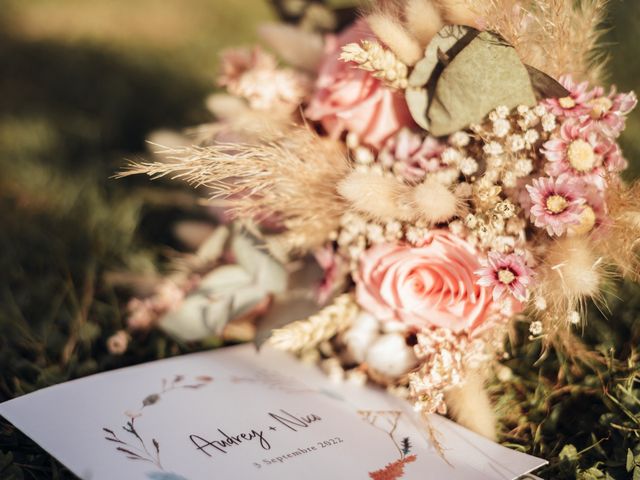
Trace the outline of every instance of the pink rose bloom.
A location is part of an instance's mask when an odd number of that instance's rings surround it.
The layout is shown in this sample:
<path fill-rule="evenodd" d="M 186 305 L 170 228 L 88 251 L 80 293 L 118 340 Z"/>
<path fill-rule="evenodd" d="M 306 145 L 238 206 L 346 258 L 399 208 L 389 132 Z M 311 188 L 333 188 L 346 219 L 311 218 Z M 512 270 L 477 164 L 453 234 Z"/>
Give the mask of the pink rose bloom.
<path fill-rule="evenodd" d="M 310 103 L 305 113 L 308 118 L 314 121 L 319 121 L 332 137 L 337 138 L 345 131 L 354 133 L 362 144 L 379 149 L 388 138 L 404 126 L 410 126 L 414 124 L 401 91 L 395 91 L 387 87 L 379 80 L 374 78 L 370 73 L 358 68 L 353 62 L 344 62 L 339 59 L 342 47 L 350 43 L 358 43 L 362 40 L 375 38 L 365 21 L 360 20 L 337 37 L 331 37 L 327 40 L 326 53 Z"/>
<path fill-rule="evenodd" d="M 356 286 L 357 301 L 365 309 L 382 321 L 398 321 L 420 329 L 431 327 L 445 328 L 457 333 L 465 331 L 472 332 L 480 327 L 492 317 L 493 306 L 491 290 L 478 285 L 475 272 L 481 268 L 478 254 L 470 244 L 445 230 L 438 230 L 430 233 L 424 244 L 418 247 L 402 244 L 383 244 L 375 246 L 366 251 L 361 258 Z"/>

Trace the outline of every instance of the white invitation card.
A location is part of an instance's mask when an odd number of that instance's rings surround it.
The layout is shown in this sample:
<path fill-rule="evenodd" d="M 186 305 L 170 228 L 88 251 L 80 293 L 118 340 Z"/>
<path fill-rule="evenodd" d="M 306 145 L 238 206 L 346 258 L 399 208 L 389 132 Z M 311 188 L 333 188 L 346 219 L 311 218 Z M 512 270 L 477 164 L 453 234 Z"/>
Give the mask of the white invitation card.
<path fill-rule="evenodd" d="M 324 480 L 328 478 L 355 480 L 435 479 L 513 480 L 545 464 L 544 460 L 510 450 L 483 438 L 440 416 L 434 414 L 430 420 L 440 444 L 440 449 L 433 444 L 422 421 L 414 413 L 408 403 L 375 388 L 333 383 L 315 367 L 302 364 L 288 355 L 265 348 L 258 353 L 251 344 L 173 358 L 100 374 L 44 389 L 1 404 L 0 413 L 81 478 L 94 480 L 131 479 L 162 480 L 239 479 L 281 480 L 286 479 Z"/>

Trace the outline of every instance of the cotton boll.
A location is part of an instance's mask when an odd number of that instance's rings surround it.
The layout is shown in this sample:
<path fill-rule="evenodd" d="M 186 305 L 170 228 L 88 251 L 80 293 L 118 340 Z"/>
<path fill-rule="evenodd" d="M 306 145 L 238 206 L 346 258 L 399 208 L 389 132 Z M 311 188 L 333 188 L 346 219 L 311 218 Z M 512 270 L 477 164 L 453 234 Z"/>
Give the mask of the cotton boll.
<path fill-rule="evenodd" d="M 436 181 L 432 180 L 426 180 L 425 182 L 415 187 L 412 193 L 412 200 L 418 216 L 423 219 L 432 224 L 444 222 L 456 216 L 458 212 L 458 199 L 454 193 L 450 191 L 447 187 Z"/>
<path fill-rule="evenodd" d="M 377 374 L 387 378 L 397 378 L 407 373 L 417 366 L 418 361 L 412 348 L 407 345 L 405 339 L 404 335 L 397 333 L 391 333 L 380 336 L 371 346 L 366 355 L 366 362 L 369 368 Z"/>
<path fill-rule="evenodd" d="M 457 423 L 491 440 L 496 440 L 495 423 L 495 415 L 488 394 L 484 387 L 484 380 L 480 374 L 470 374 L 461 385 L 449 389 L 445 394 L 445 402 L 450 413 Z"/>
<path fill-rule="evenodd" d="M 431 0 L 408 0 L 405 7 L 405 14 L 407 21 L 407 27 L 410 32 L 418 41 L 424 49 L 428 44 L 444 25 L 442 18 L 438 9 Z"/>
<path fill-rule="evenodd" d="M 380 336 L 379 323 L 377 319 L 371 315 L 365 312 L 361 312 L 354 320 L 350 328 L 342 335 L 341 339 L 345 346 L 350 362 L 361 364 L 365 361 L 367 351 L 374 341 Z"/>
<path fill-rule="evenodd" d="M 414 212 L 409 205 L 405 205 L 398 200 L 410 191 L 410 187 L 391 176 L 384 176 L 376 173 L 368 172 L 353 171 L 338 184 L 338 193 L 349 201 L 356 210 L 380 220 L 396 219 L 409 221 L 413 219 Z"/>
<path fill-rule="evenodd" d="M 567 296 L 588 297 L 594 296 L 598 293 L 601 276 L 599 266 L 599 258 L 594 251 L 587 238 L 575 237 L 562 238 L 552 244 L 547 251 L 545 262 L 550 271 L 547 277 L 548 281 L 556 283 L 558 285 L 549 285 L 549 291 L 555 291 Z"/>
<path fill-rule="evenodd" d="M 472 26 L 470 27 L 478 28 L 479 18 L 478 14 L 471 9 L 466 0 L 434 0 L 442 13 L 443 18 L 447 24 Z"/>
<path fill-rule="evenodd" d="M 423 50 L 416 39 L 411 36 L 399 21 L 383 13 L 374 13 L 366 17 L 366 20 L 371 29 L 380 40 L 382 42 L 393 51 L 402 62 L 410 66 L 415 65 L 423 56 Z"/>

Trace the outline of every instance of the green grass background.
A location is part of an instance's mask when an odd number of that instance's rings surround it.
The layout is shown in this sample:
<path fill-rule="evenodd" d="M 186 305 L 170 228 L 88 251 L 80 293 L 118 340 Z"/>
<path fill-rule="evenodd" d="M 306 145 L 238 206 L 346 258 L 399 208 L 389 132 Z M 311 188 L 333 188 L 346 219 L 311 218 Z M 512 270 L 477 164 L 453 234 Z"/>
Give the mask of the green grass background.
<path fill-rule="evenodd" d="M 264 0 L 0 0 L 0 401 L 76 377 L 212 346 L 180 344 L 156 331 L 134 338 L 125 356 L 111 356 L 104 346 L 108 336 L 123 327 L 122 306 L 127 294 L 102 281 L 106 271 L 130 271 L 142 274 L 160 271 L 171 250 L 181 248 L 170 227 L 176 219 L 205 217 L 194 196 L 177 184 L 150 183 L 143 177 L 116 181 L 108 178 L 128 160 L 144 154 L 144 137 L 157 128 L 182 128 L 208 119 L 202 100 L 213 89 L 218 51 L 225 46 L 249 44 L 255 39 L 255 25 L 274 16 Z M 640 290 L 632 284 L 619 284 L 619 293 L 608 300 L 612 311 L 605 317 L 593 311 L 585 330 L 585 342 L 608 356 L 605 364 L 573 364 L 552 353 L 534 365 L 541 353 L 539 345 L 516 340 L 511 348 L 514 358 L 505 362 L 513 371 L 512 378 L 494 382 L 491 388 L 501 419 L 502 442 L 509 446 L 547 458 L 552 466 L 540 474 L 546 478 L 632 478 L 625 464 L 630 451 L 630 471 L 640 450 L 640 397 L 637 386 Z M 612 80 L 623 90 L 640 89 L 640 1 L 613 0 L 607 38 Z M 71 478 L 70 473 L 7 422 L 0 422 L 0 479 Z M 640 111 L 634 112 L 621 143 L 631 163 L 630 178 L 640 174 Z"/>

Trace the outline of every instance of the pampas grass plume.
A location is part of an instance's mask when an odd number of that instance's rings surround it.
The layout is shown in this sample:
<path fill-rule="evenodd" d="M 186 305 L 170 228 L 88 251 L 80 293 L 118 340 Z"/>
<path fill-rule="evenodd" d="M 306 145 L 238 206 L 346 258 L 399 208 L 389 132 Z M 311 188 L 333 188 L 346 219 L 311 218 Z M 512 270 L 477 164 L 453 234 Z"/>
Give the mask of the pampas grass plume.
<path fill-rule="evenodd" d="M 431 0 L 408 0 L 405 7 L 405 13 L 408 30 L 418 41 L 423 49 L 431 40 L 440 30 L 444 25 L 442 18 L 438 9 Z"/>
<path fill-rule="evenodd" d="M 387 14 L 382 13 L 372 13 L 366 17 L 367 23 L 375 34 L 387 47 L 391 49 L 402 62 L 410 66 L 415 65 L 423 56 L 423 50 L 417 40 L 411 36 L 399 20 L 394 18 Z"/>
<path fill-rule="evenodd" d="M 495 415 L 488 395 L 484 387 L 484 379 L 479 373 L 475 373 L 468 376 L 463 384 L 449 389 L 445 394 L 445 401 L 449 412 L 456 422 L 469 429 L 491 440 L 496 440 L 495 422 Z"/>
<path fill-rule="evenodd" d="M 381 175 L 376 173 L 368 172 L 353 171 L 338 184 L 338 193 L 350 202 L 353 208 L 378 220 L 385 220 L 394 218 L 408 221 L 413 219 L 413 210 L 409 207 L 403 208 L 399 199 L 408 195 L 412 188 L 405 185 L 394 177 Z"/>
<path fill-rule="evenodd" d="M 432 224 L 444 222 L 456 216 L 459 210 L 459 202 L 457 197 L 444 185 L 434 180 L 427 179 L 425 182 L 415 187 L 411 193 L 411 201 L 416 211 L 416 215 L 421 218 Z"/>

